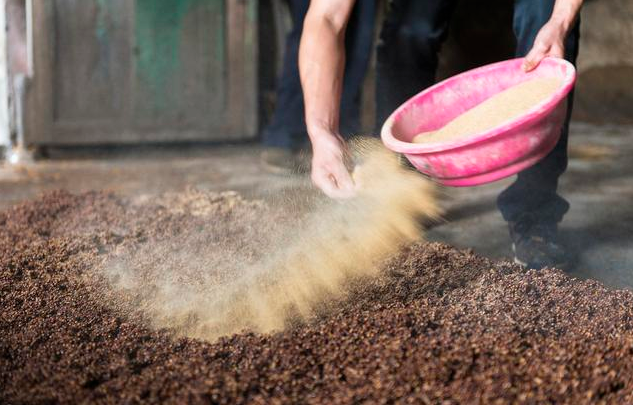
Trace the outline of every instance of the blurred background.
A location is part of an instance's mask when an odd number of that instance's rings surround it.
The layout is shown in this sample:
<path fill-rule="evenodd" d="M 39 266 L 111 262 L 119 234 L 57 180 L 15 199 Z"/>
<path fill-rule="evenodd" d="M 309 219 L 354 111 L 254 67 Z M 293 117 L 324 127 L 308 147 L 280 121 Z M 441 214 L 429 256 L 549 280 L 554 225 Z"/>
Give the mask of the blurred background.
<path fill-rule="evenodd" d="M 284 127 L 286 117 L 273 124 L 279 103 L 280 85 L 293 28 L 301 27 L 295 10 L 285 0 L 1 0 L 0 61 L 0 202 L 2 208 L 50 189 L 65 188 L 75 192 L 101 188 L 131 195 L 150 195 L 192 186 L 205 190 L 237 190 L 250 197 L 266 198 L 307 183 L 303 176 L 270 174 L 261 164 L 262 134 L 272 127 Z M 631 244 L 633 236 L 633 211 L 627 206 L 633 195 L 633 146 L 633 2 L 629 0 L 586 0 L 581 16 L 581 39 L 575 107 L 570 142 L 570 166 L 561 183 L 562 192 L 573 204 L 563 229 L 581 259 L 580 275 L 600 275 L 601 279 L 618 285 L 633 285 Z M 452 19 L 449 37 L 440 53 L 439 79 L 482 64 L 513 57 L 514 40 L 511 27 L 513 2 L 508 0 L 461 1 Z M 481 187 L 447 191 L 448 222 L 433 229 L 430 237 L 496 257 L 507 257 L 507 232 L 493 201 L 507 181 Z M 359 125 L 355 130 L 365 134 L 374 132 L 375 62 L 371 51 L 358 93 Z M 377 37 L 386 5 L 384 0 L 375 3 L 372 37 Z M 292 135 L 306 141 L 305 132 Z"/>
<path fill-rule="evenodd" d="M 5 0 L 4 24 L 8 27 L 2 39 L 1 131 L 0 144 L 7 149 L 16 141 L 18 122 L 23 120 L 25 145 L 39 147 L 102 144 L 138 144 L 164 142 L 255 140 L 270 119 L 274 109 L 276 83 L 282 68 L 286 35 L 292 27 L 291 9 L 285 0 Z M 575 118 L 579 121 L 595 123 L 633 123 L 633 2 L 626 0 L 587 0 L 582 13 L 582 47 L 578 64 L 579 75 Z M 461 1 L 453 17 L 450 37 L 442 51 L 439 78 L 445 77 L 466 69 L 512 56 L 514 44 L 511 28 L 512 2 L 505 0 Z M 371 131 L 373 104 L 373 63 L 370 63 L 363 90 L 363 130 Z M 16 94 L 15 81 L 21 75 L 27 77 L 23 94 Z M 379 1 L 377 7 L 376 34 L 385 3 Z M 18 115 L 14 104 L 22 97 L 23 105 Z"/>

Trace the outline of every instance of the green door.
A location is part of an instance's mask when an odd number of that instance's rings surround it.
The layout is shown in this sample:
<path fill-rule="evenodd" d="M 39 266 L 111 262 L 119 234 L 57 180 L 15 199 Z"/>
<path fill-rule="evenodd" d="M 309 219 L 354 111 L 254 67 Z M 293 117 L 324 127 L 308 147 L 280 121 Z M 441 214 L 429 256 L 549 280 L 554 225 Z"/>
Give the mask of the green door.
<path fill-rule="evenodd" d="M 33 0 L 33 75 L 27 98 L 29 114 L 26 141 L 32 144 L 71 144 L 164 141 L 248 139 L 255 136 L 257 120 L 256 41 L 257 1 L 234 0 Z"/>

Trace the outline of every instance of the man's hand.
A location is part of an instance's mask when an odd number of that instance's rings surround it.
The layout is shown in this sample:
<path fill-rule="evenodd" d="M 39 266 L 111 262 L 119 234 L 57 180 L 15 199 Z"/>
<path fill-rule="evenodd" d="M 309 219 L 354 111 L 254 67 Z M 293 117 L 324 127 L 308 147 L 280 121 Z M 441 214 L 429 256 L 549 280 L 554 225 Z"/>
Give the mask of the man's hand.
<path fill-rule="evenodd" d="M 535 40 L 533 47 L 525 58 L 522 66 L 525 72 L 535 69 L 544 58 L 548 56 L 559 58 L 564 58 L 564 41 L 567 33 L 565 29 L 561 24 L 554 21 L 550 21 L 542 27 Z"/>
<path fill-rule="evenodd" d="M 346 198 L 354 195 L 354 184 L 345 165 L 345 144 L 339 134 L 339 111 L 345 63 L 345 29 L 355 0 L 312 0 L 305 18 L 299 53 L 299 66 L 305 104 L 306 125 L 313 149 L 312 176 L 313 183 L 327 195 L 334 198 Z"/>
<path fill-rule="evenodd" d="M 354 183 L 345 163 L 346 157 L 346 147 L 344 141 L 339 135 L 328 133 L 314 137 L 313 146 L 313 153 L 311 177 L 314 184 L 330 197 L 341 199 L 352 197 L 355 193 L 355 188 Z"/>
<path fill-rule="evenodd" d="M 540 30 L 529 53 L 526 56 L 522 66 L 525 71 L 530 71 L 536 68 L 543 59 L 548 56 L 560 58 L 563 58 L 565 53 L 564 44 L 565 39 L 569 31 L 575 22 L 583 2 L 583 0 L 556 0 L 552 14 L 549 20 Z"/>

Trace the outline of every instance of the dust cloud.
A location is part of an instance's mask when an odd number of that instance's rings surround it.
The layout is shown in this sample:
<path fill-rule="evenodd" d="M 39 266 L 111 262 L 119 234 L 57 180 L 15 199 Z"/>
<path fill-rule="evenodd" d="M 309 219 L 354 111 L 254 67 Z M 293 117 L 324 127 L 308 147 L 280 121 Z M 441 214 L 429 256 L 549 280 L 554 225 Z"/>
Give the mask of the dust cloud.
<path fill-rule="evenodd" d="M 381 264 L 404 246 L 423 237 L 422 221 L 440 217 L 435 184 L 401 164 L 399 157 L 384 149 L 378 141 L 364 139 L 353 143 L 352 152 L 356 164 L 353 176 L 358 188 L 356 196 L 348 200 L 338 201 L 320 198 L 306 212 L 296 215 L 291 208 L 281 219 L 262 203 L 248 202 L 231 193 L 233 204 L 209 205 L 214 210 L 225 209 L 221 213 L 228 221 L 209 223 L 214 229 L 214 236 L 205 240 L 168 240 L 147 245 L 112 259 L 104 268 L 113 285 L 134 299 L 135 310 L 141 311 L 155 327 L 173 328 L 178 335 L 207 339 L 211 339 L 245 330 L 268 332 L 284 328 L 290 319 L 305 319 L 313 315 L 316 308 L 326 301 L 346 296 L 346 283 L 355 279 L 380 276 Z M 285 207 L 299 207 L 308 201 L 297 192 L 296 199 Z M 204 208 L 197 204 L 187 210 L 194 214 Z M 284 198 L 293 198 L 290 191 Z"/>

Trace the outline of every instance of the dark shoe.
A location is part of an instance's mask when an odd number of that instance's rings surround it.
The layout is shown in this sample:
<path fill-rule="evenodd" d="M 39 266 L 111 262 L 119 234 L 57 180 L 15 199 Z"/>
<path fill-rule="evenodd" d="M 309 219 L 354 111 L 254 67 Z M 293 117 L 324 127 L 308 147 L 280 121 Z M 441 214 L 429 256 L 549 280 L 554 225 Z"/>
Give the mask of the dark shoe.
<path fill-rule="evenodd" d="M 545 224 L 540 224 L 525 218 L 515 222 L 509 222 L 510 235 L 512 240 L 512 247 L 514 255 L 514 262 L 530 269 L 541 269 L 545 267 L 556 268 L 564 270 L 568 268 L 569 264 L 569 258 L 564 248 L 557 240 L 557 225 Z"/>
<path fill-rule="evenodd" d="M 292 150 L 278 147 L 266 147 L 261 154 L 261 160 L 264 167 L 268 172 L 276 174 L 288 174 L 297 173 L 297 170 L 300 163 Z"/>

